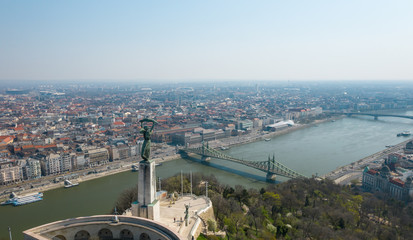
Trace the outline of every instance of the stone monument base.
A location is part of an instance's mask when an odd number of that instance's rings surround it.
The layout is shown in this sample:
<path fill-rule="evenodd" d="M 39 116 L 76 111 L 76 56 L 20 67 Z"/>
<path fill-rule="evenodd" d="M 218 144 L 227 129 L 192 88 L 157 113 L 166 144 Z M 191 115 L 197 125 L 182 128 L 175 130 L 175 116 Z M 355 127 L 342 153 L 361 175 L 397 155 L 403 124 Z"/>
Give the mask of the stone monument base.
<path fill-rule="evenodd" d="M 156 200 L 152 203 L 147 205 L 148 206 L 143 205 L 136 201 L 132 203 L 132 207 L 131 208 L 132 212 L 132 216 L 140 217 L 149 219 L 154 220 L 156 221 L 160 219 L 160 204 L 158 200 Z"/>
<path fill-rule="evenodd" d="M 134 216 L 141 217 L 153 220 L 159 220 L 160 216 L 160 204 L 156 194 L 156 185 L 155 166 L 155 162 L 151 161 L 141 161 L 139 164 L 139 173 L 138 192 L 137 201 L 132 204 L 132 215 Z"/>

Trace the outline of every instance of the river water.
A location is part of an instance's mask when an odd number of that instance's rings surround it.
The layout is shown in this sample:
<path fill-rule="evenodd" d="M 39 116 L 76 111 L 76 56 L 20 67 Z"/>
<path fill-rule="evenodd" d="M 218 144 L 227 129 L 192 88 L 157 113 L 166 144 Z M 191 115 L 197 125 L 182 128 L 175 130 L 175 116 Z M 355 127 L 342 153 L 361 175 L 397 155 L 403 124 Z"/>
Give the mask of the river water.
<path fill-rule="evenodd" d="M 413 131 L 413 120 L 397 118 L 381 118 L 374 120 L 370 117 L 358 117 L 356 118 L 345 118 L 332 122 L 328 122 L 302 129 L 280 136 L 275 137 L 270 141 L 261 141 L 230 148 L 225 153 L 245 160 L 262 161 L 274 155 L 277 161 L 307 176 L 315 174 L 324 175 L 340 166 L 345 165 L 384 149 L 386 145 L 394 145 L 407 139 L 403 137 L 397 137 L 396 134 L 403 131 Z M 12 227 L 13 239 L 23 239 L 22 231 L 35 226 L 58 220 L 75 217 L 109 213 L 113 206 L 119 194 L 125 189 L 136 186 L 138 178 L 137 173 L 124 172 L 118 174 L 85 182 L 76 187 L 68 189 L 57 189 L 45 192 L 43 201 L 19 207 L 5 206 L 0 206 L 0 240 L 8 238 L 7 226 Z M 205 174 L 213 174 L 222 182 L 233 186 L 239 184 L 247 187 L 258 188 L 264 187 L 270 183 L 265 183 L 265 173 L 238 164 L 216 159 L 211 159 L 210 163 L 206 164 L 191 160 L 179 159 L 165 163 L 157 168 L 157 177 L 166 178 L 181 172 L 201 172 Z M 413 111 L 399 112 L 397 114 L 413 115 Z M 277 181 L 285 181 L 280 176 Z"/>

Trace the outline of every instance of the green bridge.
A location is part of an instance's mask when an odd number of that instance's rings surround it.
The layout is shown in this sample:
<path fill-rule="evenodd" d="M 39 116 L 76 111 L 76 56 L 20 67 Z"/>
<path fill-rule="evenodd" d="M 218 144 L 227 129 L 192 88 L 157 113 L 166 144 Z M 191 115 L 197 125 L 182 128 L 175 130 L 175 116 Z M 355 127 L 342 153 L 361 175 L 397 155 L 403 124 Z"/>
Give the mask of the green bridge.
<path fill-rule="evenodd" d="M 202 146 L 194 148 L 184 148 L 179 151 L 186 153 L 191 153 L 196 154 L 202 156 L 202 160 L 207 162 L 208 158 L 213 158 L 225 160 L 233 162 L 247 166 L 261 171 L 266 173 L 266 179 L 269 181 L 274 181 L 277 175 L 289 178 L 305 178 L 307 177 L 295 171 L 276 161 L 274 155 L 272 159 L 269 157 L 267 161 L 249 161 L 236 158 L 225 154 L 219 151 L 209 147 L 208 144 L 202 143 Z"/>

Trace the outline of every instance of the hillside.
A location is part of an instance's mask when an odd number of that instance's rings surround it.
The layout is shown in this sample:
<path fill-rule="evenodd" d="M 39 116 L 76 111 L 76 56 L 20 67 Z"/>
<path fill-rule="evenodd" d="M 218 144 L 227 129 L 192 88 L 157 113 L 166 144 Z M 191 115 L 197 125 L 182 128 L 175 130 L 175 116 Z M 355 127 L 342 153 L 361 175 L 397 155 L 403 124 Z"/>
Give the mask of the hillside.
<path fill-rule="evenodd" d="M 224 230 L 230 239 L 413 239 L 413 204 L 398 201 L 381 196 L 375 196 L 370 193 L 363 192 L 357 187 L 342 187 L 328 180 L 307 179 L 303 180 L 292 180 L 276 185 L 270 185 L 265 189 L 246 189 L 241 186 L 231 187 L 218 182 L 213 176 L 206 176 L 199 174 L 193 174 L 193 193 L 197 195 L 205 195 L 204 181 L 208 181 L 209 188 L 208 194 L 212 201 L 217 222 L 217 230 Z M 162 189 L 171 192 L 179 192 L 181 188 L 179 175 L 163 180 Z M 131 189 L 121 196 L 117 204 L 117 208 L 122 210 L 128 207 L 136 192 Z M 184 176 L 184 192 L 190 192 L 189 176 Z M 212 240 L 216 237 L 208 237 Z"/>

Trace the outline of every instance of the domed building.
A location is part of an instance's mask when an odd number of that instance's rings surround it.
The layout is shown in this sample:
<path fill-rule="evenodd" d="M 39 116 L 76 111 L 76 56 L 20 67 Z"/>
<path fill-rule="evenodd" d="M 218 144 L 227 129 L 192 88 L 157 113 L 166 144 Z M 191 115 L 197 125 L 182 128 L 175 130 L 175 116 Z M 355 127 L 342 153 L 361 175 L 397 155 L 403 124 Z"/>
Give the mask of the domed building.
<path fill-rule="evenodd" d="M 387 165 L 383 165 L 380 169 L 370 169 L 367 167 L 364 169 L 362 179 L 362 185 L 365 190 L 373 192 L 382 192 L 389 195 L 395 199 L 407 201 L 413 199 L 413 190 L 412 177 L 410 176 L 404 181 L 399 178 L 393 177 L 390 169 Z"/>
<path fill-rule="evenodd" d="M 413 140 L 411 141 L 409 141 L 406 145 L 404 151 L 405 154 L 413 154 Z"/>
<path fill-rule="evenodd" d="M 411 176 L 407 178 L 404 185 L 407 190 L 408 190 L 407 193 L 409 198 L 412 199 L 413 199 L 413 177 Z"/>

